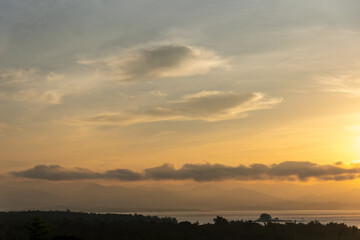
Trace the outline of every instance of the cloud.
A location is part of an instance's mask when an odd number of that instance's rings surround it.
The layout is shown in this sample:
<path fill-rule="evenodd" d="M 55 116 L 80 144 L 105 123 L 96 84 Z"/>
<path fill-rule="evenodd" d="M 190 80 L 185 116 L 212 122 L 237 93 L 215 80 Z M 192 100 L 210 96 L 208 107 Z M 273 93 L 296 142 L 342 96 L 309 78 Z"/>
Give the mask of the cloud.
<path fill-rule="evenodd" d="M 200 165 L 192 164 L 186 164 L 181 168 L 176 170 L 172 165 L 164 164 L 163 166 L 147 169 L 145 171 L 145 176 L 150 179 L 159 180 L 184 180 L 189 179 L 202 182 L 207 181 L 238 180 L 248 181 L 255 180 L 284 180 L 293 181 L 295 180 L 306 181 L 312 178 L 320 180 L 341 180 L 352 179 L 356 177 L 355 174 L 360 173 L 360 168 L 349 169 L 332 165 L 321 165 L 309 162 L 294 162 L 289 161 L 278 164 L 274 164 L 269 166 L 262 164 L 253 164 L 249 166 L 241 165 L 237 167 L 232 167 L 219 164 L 204 164 Z"/>
<path fill-rule="evenodd" d="M 156 96 L 161 96 L 159 97 L 167 96 L 167 93 L 159 91 L 151 91 L 150 94 Z"/>
<path fill-rule="evenodd" d="M 0 91 L 0 100 L 14 101 L 27 102 L 33 102 L 49 104 L 60 104 L 61 102 L 61 97 L 56 91 L 52 91 L 52 90 L 42 92 L 30 89 L 31 90 L 23 90 L 13 93 L 1 93 Z"/>
<path fill-rule="evenodd" d="M 64 79 L 65 76 L 57 73 L 51 72 L 46 76 L 46 81 L 52 83 L 50 82 L 54 82 Z"/>
<path fill-rule="evenodd" d="M 142 179 L 142 175 L 140 174 L 127 169 L 116 169 L 114 170 L 110 170 L 105 172 L 102 176 L 104 178 L 114 179 L 126 181 L 133 181 L 140 180 Z"/>
<path fill-rule="evenodd" d="M 52 181 L 61 180 L 69 180 L 90 179 L 99 178 L 101 174 L 86 169 L 80 168 L 76 168 L 70 169 L 64 168 L 58 165 L 39 165 L 27 170 L 19 172 L 12 172 L 13 175 L 17 177 L 21 177 L 37 179 L 54 180 Z"/>
<path fill-rule="evenodd" d="M 171 120 L 193 120 L 218 121 L 242 118 L 246 117 L 248 112 L 256 110 L 271 108 L 281 102 L 283 98 L 266 98 L 263 93 L 256 93 L 236 94 L 232 92 L 222 91 L 203 91 L 195 94 L 183 96 L 180 100 L 169 102 L 165 105 L 160 107 L 145 109 L 139 109 L 133 112 L 122 113 L 124 112 L 103 113 L 93 116 L 81 121 L 84 122 L 99 124 L 131 124 L 143 122 L 170 121 Z"/>
<path fill-rule="evenodd" d="M 33 68 L 24 69 L 18 68 L 6 68 L 4 69 L 0 69 L 0 83 L 21 83 L 30 81 L 35 79 L 38 75 L 38 70 Z"/>
<path fill-rule="evenodd" d="M 7 68 L 3 69 L 0 69 L 0 84 L 2 84 L 3 88 L 0 88 L 0 100 L 12 101 L 25 102 L 33 102 L 49 104 L 60 104 L 62 96 L 58 92 L 54 90 L 54 86 L 52 84 L 51 89 L 48 88 L 51 83 L 59 80 L 64 78 L 64 76 L 53 72 L 46 74 L 42 71 L 38 69 L 32 68 Z"/>
<path fill-rule="evenodd" d="M 319 79 L 319 82 L 325 86 L 325 87 L 324 91 L 338 93 L 346 94 L 350 96 L 360 97 L 360 72 L 349 71 L 341 74 L 336 75 L 338 76 L 324 77 Z"/>
<path fill-rule="evenodd" d="M 187 119 L 199 119 L 209 121 L 217 121 L 238 118 L 242 113 L 260 109 L 268 108 L 275 104 L 281 102 L 281 99 L 265 99 L 263 93 L 257 93 L 235 94 L 231 92 L 219 91 L 203 91 L 198 93 L 184 96 L 182 99 L 162 108 L 156 108 L 144 111 L 148 115 L 158 117 L 171 117 L 169 118 L 177 117 Z"/>
<path fill-rule="evenodd" d="M 160 78 L 186 76 L 202 74 L 206 73 L 215 68 L 226 66 L 226 60 L 217 55 L 212 51 L 192 46 L 172 44 L 168 44 L 164 45 L 159 45 L 143 46 L 126 50 L 118 55 L 114 55 L 99 59 L 81 59 L 78 63 L 95 67 L 104 72 L 114 80 L 123 81 L 150 80 Z"/>
<path fill-rule="evenodd" d="M 337 181 L 350 180 L 360 178 L 360 169 L 359 165 L 320 164 L 309 162 L 301 162 L 288 161 L 277 164 L 267 165 L 263 164 L 241 165 L 234 167 L 221 164 L 184 164 L 181 168 L 177 169 L 171 164 L 165 164 L 161 166 L 145 169 L 141 172 L 137 172 L 126 169 L 117 169 L 111 170 L 101 173 L 82 168 L 64 168 L 58 165 L 39 165 L 27 170 L 10 173 L 14 176 L 20 177 L 49 180 L 55 181 L 60 180 L 103 179 L 116 179 L 122 181 L 156 180 L 191 180 L 200 182 L 223 181 L 227 180 L 250 181 L 260 181 L 264 180 L 283 181 L 307 181 L 311 179 L 326 181 Z"/>
<path fill-rule="evenodd" d="M 38 165 L 34 167 L 25 171 L 13 172 L 11 174 L 17 177 L 31 178 L 34 179 L 41 179 L 54 181 L 65 180 L 71 180 L 94 179 L 115 179 L 125 181 L 130 181 L 139 180 L 143 177 L 139 174 L 127 169 L 118 169 L 106 171 L 105 173 L 100 173 L 96 172 L 83 168 L 65 168 L 58 165 Z"/>

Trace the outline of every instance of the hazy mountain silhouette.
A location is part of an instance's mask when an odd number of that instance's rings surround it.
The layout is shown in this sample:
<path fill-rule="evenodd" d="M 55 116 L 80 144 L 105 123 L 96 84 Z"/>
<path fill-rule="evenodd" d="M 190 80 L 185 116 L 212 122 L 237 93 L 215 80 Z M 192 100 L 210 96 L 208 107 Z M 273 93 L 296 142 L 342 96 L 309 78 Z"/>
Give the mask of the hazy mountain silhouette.
<path fill-rule="evenodd" d="M 118 186 L 105 186 L 93 183 L 78 182 L 76 183 L 35 181 L 33 182 L 9 182 L 0 186 L 0 210 L 50 209 L 66 209 L 86 211 L 134 211 L 189 210 L 240 210 L 281 209 L 285 210 L 298 209 L 359 209 L 360 206 L 357 201 L 360 196 L 360 190 L 357 189 L 340 194 L 312 195 L 308 195 L 295 199 L 290 199 L 276 197 L 253 190 L 242 188 L 225 189 L 211 185 L 204 185 L 191 188 L 188 186 L 183 186 L 170 188 L 133 186 L 132 187 Z"/>
<path fill-rule="evenodd" d="M 42 191 L 29 189 L 8 187 L 9 186 L 0 186 L 0 209 L 3 210 L 31 209 L 36 209 L 40 207 L 50 207 L 61 204 L 64 199 L 60 196 L 50 193 Z"/>
<path fill-rule="evenodd" d="M 237 188 L 228 190 L 220 188 L 215 186 L 209 185 L 205 185 L 188 190 L 179 192 L 177 193 L 182 196 L 192 200 L 196 206 L 201 207 L 201 206 L 212 209 L 221 209 L 235 205 L 252 206 L 264 205 L 264 203 L 271 204 L 281 201 L 281 199 L 265 194 L 252 190 L 241 188 Z"/>
<path fill-rule="evenodd" d="M 75 196 L 77 202 L 76 203 L 84 206 L 93 207 L 101 207 L 110 206 L 116 208 L 178 208 L 189 206 L 190 202 L 185 201 L 183 198 L 165 190 L 145 190 L 137 188 L 130 188 L 119 186 L 103 186 L 95 184 L 89 184 L 89 185 L 80 190 Z"/>

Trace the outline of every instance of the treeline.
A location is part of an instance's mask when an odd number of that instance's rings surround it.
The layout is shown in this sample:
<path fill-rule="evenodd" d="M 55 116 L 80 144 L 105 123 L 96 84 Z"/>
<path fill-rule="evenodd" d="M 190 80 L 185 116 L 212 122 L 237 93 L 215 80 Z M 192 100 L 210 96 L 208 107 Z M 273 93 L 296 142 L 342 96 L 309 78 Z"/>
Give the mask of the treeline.
<path fill-rule="evenodd" d="M 186 222 L 178 222 L 173 218 L 161 218 L 154 216 L 115 214 L 105 214 L 83 213 L 64 211 L 24 211 L 22 212 L 0 212 L 0 240 L 118 240 L 163 240 L 167 239 L 182 240 L 210 240 L 214 239 L 231 240 L 311 240 L 360 240 L 360 230 L 356 227 L 351 227 L 344 224 L 330 223 L 325 225 L 315 221 L 307 224 L 295 223 L 280 224 L 276 223 L 259 224 L 251 221 L 230 221 L 221 217 L 216 217 L 213 224 L 202 224 Z"/>

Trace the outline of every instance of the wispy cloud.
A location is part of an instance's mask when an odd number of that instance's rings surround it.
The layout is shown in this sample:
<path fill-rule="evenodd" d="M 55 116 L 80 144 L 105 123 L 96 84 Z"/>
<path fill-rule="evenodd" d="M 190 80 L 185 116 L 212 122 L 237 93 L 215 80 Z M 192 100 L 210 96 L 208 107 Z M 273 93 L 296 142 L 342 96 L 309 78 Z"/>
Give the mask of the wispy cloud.
<path fill-rule="evenodd" d="M 29 89 L 31 90 L 22 90 L 17 92 L 11 93 L 1 93 L 0 91 L 0 100 L 16 101 L 23 102 L 33 102 L 49 104 L 60 104 L 61 102 L 61 96 L 55 91 L 50 91 L 52 90 L 42 92 L 35 90 Z"/>
<path fill-rule="evenodd" d="M 287 181 L 307 181 L 311 179 L 326 181 L 340 181 L 360 178 L 360 168 L 357 164 L 349 166 L 344 164 L 320 164 L 309 162 L 301 162 L 287 161 L 277 164 L 267 165 L 263 164 L 241 165 L 234 167 L 221 164 L 184 164 L 181 168 L 177 169 L 171 164 L 166 164 L 157 167 L 144 169 L 142 172 L 137 172 L 127 169 L 119 169 L 109 170 L 105 172 L 96 172 L 82 168 L 65 168 L 58 165 L 39 165 L 23 171 L 12 172 L 11 174 L 16 177 L 20 177 L 58 181 L 59 180 L 103 179 L 116 179 L 122 181 L 157 180 L 190 180 L 202 182 L 233 180 L 245 181 L 262 180 Z"/>
<path fill-rule="evenodd" d="M 356 96 L 356 97 L 360 96 L 360 72 L 349 71 L 344 73 L 329 77 L 323 77 L 319 79 L 320 83 L 324 86 L 324 91 L 338 93 L 346 94 L 350 96 Z"/>
<path fill-rule="evenodd" d="M 54 82 L 64 79 L 65 77 L 64 75 L 53 72 L 50 72 L 46 77 L 47 82 Z"/>
<path fill-rule="evenodd" d="M 179 100 L 169 102 L 163 106 L 154 108 L 141 109 L 131 112 L 112 112 L 99 114 L 78 121 L 96 124 L 131 124 L 144 122 L 168 121 L 173 120 L 193 120 L 218 121 L 242 118 L 246 117 L 248 112 L 256 110 L 271 108 L 282 101 L 282 98 L 267 98 L 263 93 L 255 93 L 237 94 L 232 92 L 222 91 L 203 91 L 198 93 L 184 96 Z"/>
<path fill-rule="evenodd" d="M 3 69 L 0 69 L 0 83 L 18 83 L 27 82 L 35 79 L 38 75 L 38 70 L 34 68 L 28 68 L 24 69 L 20 68 L 7 68 Z"/>
<path fill-rule="evenodd" d="M 113 55 L 98 59 L 81 59 L 78 63 L 95 67 L 106 74 L 111 78 L 120 81 L 126 81 L 149 80 L 160 78 L 196 75 L 206 73 L 215 68 L 226 66 L 226 60 L 209 50 L 192 46 L 173 44 L 155 44 L 157 45 L 146 46 L 142 46 L 126 50 L 116 55 Z"/>
<path fill-rule="evenodd" d="M 151 95 L 163 97 L 169 95 L 167 93 L 160 91 L 151 91 L 151 93 L 150 91 Z"/>
<path fill-rule="evenodd" d="M 60 79 L 65 76 L 51 72 L 48 74 L 38 69 L 32 68 L 5 68 L 0 70 L 0 84 L 3 84 L 4 87 L 0 89 L 0 100 L 23 102 L 32 102 L 50 104 L 57 104 L 61 103 L 62 96 L 57 91 L 55 86 L 51 85 L 50 83 Z"/>

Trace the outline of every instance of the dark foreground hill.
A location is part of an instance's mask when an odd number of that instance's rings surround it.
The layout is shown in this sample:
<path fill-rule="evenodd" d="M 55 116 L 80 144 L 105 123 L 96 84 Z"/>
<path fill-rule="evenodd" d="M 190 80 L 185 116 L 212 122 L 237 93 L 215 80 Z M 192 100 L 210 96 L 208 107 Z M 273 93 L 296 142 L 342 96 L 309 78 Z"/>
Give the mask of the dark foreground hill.
<path fill-rule="evenodd" d="M 355 227 L 350 227 L 343 224 L 331 223 L 324 225 L 317 222 L 311 222 L 307 224 L 298 224 L 294 223 L 280 224 L 275 223 L 259 224 L 255 222 L 247 221 L 229 221 L 221 217 L 216 217 L 213 224 L 209 224 L 199 225 L 198 223 L 180 222 L 173 218 L 161 218 L 154 216 L 131 215 L 117 214 L 98 214 L 56 211 L 25 211 L 21 212 L 0 212 L 0 240 L 67 240 L 113 240 L 121 239 L 144 240 L 148 239 L 155 240 L 169 239 L 182 240 L 230 239 L 245 240 L 337 240 L 355 240 L 360 239 L 360 230 Z"/>

